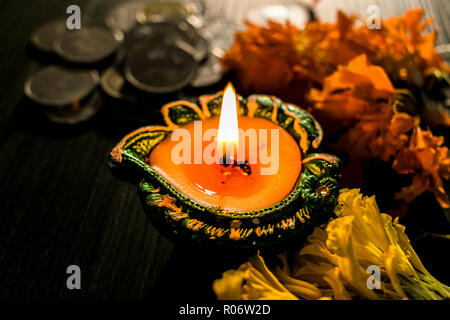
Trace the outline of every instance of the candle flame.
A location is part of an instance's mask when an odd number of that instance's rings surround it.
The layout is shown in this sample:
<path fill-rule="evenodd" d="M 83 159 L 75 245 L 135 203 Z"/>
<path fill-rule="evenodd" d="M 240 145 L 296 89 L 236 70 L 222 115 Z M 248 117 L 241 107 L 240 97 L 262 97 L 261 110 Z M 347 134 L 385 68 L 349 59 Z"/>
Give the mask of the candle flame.
<path fill-rule="evenodd" d="M 226 87 L 223 95 L 219 126 L 218 132 L 218 136 L 217 140 L 219 144 L 235 143 L 236 147 L 239 139 L 238 123 L 237 110 L 237 99 L 235 91 L 231 83 L 228 83 Z"/>

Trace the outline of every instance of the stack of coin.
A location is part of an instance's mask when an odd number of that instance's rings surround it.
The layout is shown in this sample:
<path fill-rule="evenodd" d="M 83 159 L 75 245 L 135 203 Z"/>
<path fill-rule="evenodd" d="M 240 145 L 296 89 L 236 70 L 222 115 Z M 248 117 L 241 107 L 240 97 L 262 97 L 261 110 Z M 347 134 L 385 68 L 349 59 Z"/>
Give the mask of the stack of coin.
<path fill-rule="evenodd" d="M 175 46 L 164 45 L 154 46 L 150 44 L 139 48 L 131 54 L 124 67 L 126 79 L 137 88 L 149 93 L 170 93 L 178 90 L 184 87 L 190 83 L 194 76 L 196 71 L 196 62 L 192 56 L 187 52 Z"/>
<path fill-rule="evenodd" d="M 101 95 L 96 89 L 99 79 L 98 71 L 90 69 L 114 55 L 124 37 L 120 32 L 113 32 L 109 29 L 95 26 L 84 26 L 79 30 L 69 30 L 64 20 L 55 20 L 44 24 L 35 30 L 31 36 L 31 43 L 38 49 L 47 53 L 57 55 L 60 59 L 61 63 L 70 64 L 70 68 L 53 65 L 44 67 L 35 74 L 30 76 L 25 83 L 24 91 L 28 98 L 37 104 L 43 106 L 48 118 L 56 123 L 75 124 L 88 120 L 96 114 L 101 105 Z"/>
<path fill-rule="evenodd" d="M 137 23 L 144 24 L 150 22 L 158 22 L 164 20 L 167 16 L 181 18 L 187 21 L 196 28 L 203 26 L 203 16 L 205 12 L 205 6 L 202 0 L 132 0 L 122 2 L 110 9 L 105 18 L 105 23 L 110 29 L 125 32 L 130 31 Z"/>
<path fill-rule="evenodd" d="M 35 30 L 31 36 L 31 43 L 38 49 L 48 53 L 54 53 L 64 60 L 70 63 L 91 64 L 95 64 L 109 57 L 115 53 L 123 39 L 123 34 L 119 32 L 113 32 L 109 29 L 96 26 L 84 26 L 79 30 L 69 30 L 66 25 L 65 21 L 61 20 L 56 20 L 44 24 Z"/>
<path fill-rule="evenodd" d="M 58 41 L 54 42 L 54 50 L 60 57 L 69 62 L 91 64 L 97 63 L 113 55 L 116 51 L 123 38 L 123 34 L 118 32 L 114 33 L 105 28 L 90 26 L 85 26 L 79 30 L 67 30 Z"/>
<path fill-rule="evenodd" d="M 47 113 L 52 120 L 67 123 L 75 123 L 85 120 L 93 115 L 98 108 L 84 109 L 84 102 L 97 103 L 95 88 L 98 81 L 106 95 L 126 106 L 128 110 L 150 105 L 148 101 L 162 101 L 170 95 L 178 95 L 183 88 L 204 88 L 218 83 L 223 75 L 220 59 L 232 45 L 234 32 L 244 27 L 219 19 L 203 20 L 205 8 L 202 0 L 132 0 L 119 3 L 109 11 L 104 19 L 108 29 L 98 26 L 82 25 L 80 30 L 68 30 L 64 21 L 52 21 L 38 28 L 31 37 L 31 41 L 37 49 L 55 54 L 71 68 L 53 66 L 45 68 L 29 78 L 25 86 L 25 93 L 30 99 L 46 107 Z M 87 67 L 102 71 L 100 80 L 79 76 L 79 74 L 94 74 Z M 82 94 L 74 89 L 63 87 L 66 82 L 76 87 L 83 86 L 91 90 Z M 68 95 L 63 103 L 58 100 L 57 90 L 63 91 Z M 45 95 L 39 94 L 45 91 L 46 85 L 49 89 Z M 105 63 L 114 63 L 105 68 Z M 40 83 L 38 79 L 47 79 Z"/>
<path fill-rule="evenodd" d="M 160 22 L 149 22 L 135 27 L 127 33 L 122 48 L 123 60 L 121 66 L 124 76 L 128 82 L 141 91 L 152 94 L 158 94 L 174 92 L 190 84 L 197 74 L 198 64 L 205 60 L 208 55 L 208 43 L 197 31 L 193 26 L 183 19 L 175 17 L 168 17 Z"/>
<path fill-rule="evenodd" d="M 196 61 L 200 62 L 206 57 L 208 49 L 208 43 L 196 30 L 196 29 L 185 20 L 174 17 L 168 17 L 160 22 L 150 22 L 143 25 L 140 25 L 127 34 L 124 45 L 125 51 L 129 52 L 137 47 L 151 43 L 155 46 L 162 45 L 174 45 L 186 51 L 195 58 Z"/>
<path fill-rule="evenodd" d="M 55 43 L 61 39 L 66 30 L 66 26 L 64 20 L 55 20 L 46 23 L 41 26 L 34 31 L 31 36 L 31 43 L 38 49 L 48 53 L 52 53 Z"/>
<path fill-rule="evenodd" d="M 142 24 L 150 22 L 157 22 L 165 19 L 165 17 L 170 16 L 181 18 L 187 21 L 196 28 L 199 28 L 203 26 L 203 16 L 205 12 L 205 6 L 202 0 L 155 0 L 153 1 L 149 1 L 142 9 L 137 11 L 136 16 L 137 21 Z"/>
<path fill-rule="evenodd" d="M 71 69 L 55 65 L 50 65 L 40 70 L 36 73 L 29 77 L 24 86 L 24 91 L 28 98 L 34 102 L 45 107 L 45 111 L 49 119 L 57 123 L 70 124 L 74 124 L 85 121 L 95 115 L 100 106 L 100 97 L 99 92 L 95 90 L 99 81 L 99 75 L 97 71 L 93 70 L 79 70 Z"/>
<path fill-rule="evenodd" d="M 117 30 L 125 33 L 129 31 L 137 24 L 136 15 L 138 11 L 142 10 L 149 1 L 150 0 L 134 0 L 132 1 L 127 1 L 120 3 L 114 7 L 106 14 L 105 21 L 106 26 L 113 30 Z"/>

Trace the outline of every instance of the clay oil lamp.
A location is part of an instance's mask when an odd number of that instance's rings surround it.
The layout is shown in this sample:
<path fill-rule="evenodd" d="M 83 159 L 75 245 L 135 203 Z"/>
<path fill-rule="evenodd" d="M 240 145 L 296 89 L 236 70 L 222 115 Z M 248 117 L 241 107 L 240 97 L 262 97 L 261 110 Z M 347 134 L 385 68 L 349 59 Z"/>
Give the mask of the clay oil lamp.
<path fill-rule="evenodd" d="M 331 155 L 319 153 L 322 136 L 322 129 L 316 120 L 308 113 L 299 107 L 282 101 L 274 96 L 254 95 L 244 98 L 236 94 L 230 83 L 223 92 L 199 97 L 199 105 L 186 101 L 176 101 L 165 105 L 161 109 L 166 125 L 142 127 L 125 136 L 111 152 L 110 163 L 116 172 L 125 172 L 129 176 L 134 176 L 144 208 L 150 218 L 168 238 L 186 240 L 207 245 L 246 248 L 255 248 L 276 245 L 299 236 L 308 234 L 315 226 L 325 222 L 332 216 L 338 193 L 337 177 L 339 169 L 339 159 Z"/>

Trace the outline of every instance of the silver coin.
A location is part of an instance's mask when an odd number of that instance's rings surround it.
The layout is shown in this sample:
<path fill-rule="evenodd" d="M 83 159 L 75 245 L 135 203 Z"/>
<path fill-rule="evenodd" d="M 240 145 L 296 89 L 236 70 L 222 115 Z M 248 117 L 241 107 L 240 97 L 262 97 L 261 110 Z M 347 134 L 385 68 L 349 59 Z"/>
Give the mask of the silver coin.
<path fill-rule="evenodd" d="M 203 28 L 199 29 L 200 35 L 204 37 L 209 43 L 210 51 L 217 56 L 221 57 L 230 49 L 234 42 L 234 36 L 237 31 L 241 31 L 245 29 L 245 25 L 230 22 L 220 19 L 213 19 L 215 20 L 208 21 Z"/>
<path fill-rule="evenodd" d="M 200 87 L 204 87 L 212 85 L 218 82 L 222 79 L 223 73 L 222 68 L 219 57 L 212 53 L 210 53 L 207 58 L 205 62 L 201 65 L 200 65 L 195 77 L 192 81 L 190 85 L 196 88 Z"/>
<path fill-rule="evenodd" d="M 66 26 L 65 21 L 61 20 L 56 20 L 44 24 L 35 30 L 32 34 L 30 40 L 33 45 L 37 48 L 45 52 L 52 52 L 55 42 L 60 40 L 63 35 L 67 29 Z"/>
<path fill-rule="evenodd" d="M 284 24 L 288 21 L 302 30 L 310 19 L 311 19 L 310 12 L 298 2 L 288 1 L 274 1 L 273 3 L 257 6 L 248 11 L 245 19 L 252 23 L 263 26 L 267 25 L 269 20 Z"/>
<path fill-rule="evenodd" d="M 169 25 L 161 23 L 150 23 L 142 26 L 138 26 L 130 31 L 126 36 L 124 42 L 124 47 L 126 55 L 130 55 L 136 50 L 149 44 L 160 45 L 168 45 L 174 42 L 173 39 L 179 37 L 180 31 L 173 25 Z"/>
<path fill-rule="evenodd" d="M 108 12 L 105 19 L 105 24 L 112 30 L 118 30 L 122 32 L 127 32 L 133 28 L 137 24 L 136 15 L 139 10 L 142 10 L 149 1 L 139 0 L 137 1 L 129 1 L 121 3 L 117 5 Z"/>
<path fill-rule="evenodd" d="M 122 99 L 123 95 L 122 90 L 125 84 L 125 79 L 121 73 L 114 67 L 110 67 L 104 71 L 101 77 L 100 83 L 103 90 L 110 96 L 118 99 Z"/>
<path fill-rule="evenodd" d="M 144 24 L 150 22 L 159 22 L 169 17 L 178 17 L 187 21 L 192 25 L 197 28 L 201 27 L 203 24 L 203 16 L 205 12 L 205 5 L 203 1 L 199 0 L 161 0 L 150 2 L 143 8 L 136 13 L 136 18 L 139 23 Z"/>
<path fill-rule="evenodd" d="M 200 62 L 204 60 L 207 56 L 209 47 L 209 44 L 206 39 L 205 39 L 199 35 L 195 36 L 197 37 L 187 40 L 182 38 L 177 38 L 173 39 L 175 45 L 182 49 L 186 51 L 194 57 L 196 61 Z"/>
<path fill-rule="evenodd" d="M 94 27 L 88 27 L 86 26 L 79 30 L 69 30 L 65 32 L 60 40 L 55 43 L 54 49 L 57 54 L 64 59 L 70 62 L 81 63 L 96 63 L 112 55 L 118 47 L 120 43 L 120 34 L 115 34 L 104 28 Z"/>
<path fill-rule="evenodd" d="M 110 67 L 104 71 L 101 77 L 100 83 L 102 88 L 105 93 L 114 98 L 119 100 L 126 101 L 132 103 L 136 103 L 142 98 L 136 90 L 136 89 L 129 84 L 124 77 L 122 73 L 118 71 L 116 67 Z"/>
<path fill-rule="evenodd" d="M 164 45 L 156 46 L 150 44 L 135 51 L 125 63 L 125 77 L 132 85 L 141 90 L 151 93 L 167 93 L 174 92 L 184 87 L 189 84 L 195 75 L 197 68 L 197 64 L 194 58 L 185 51 L 177 47 Z"/>
<path fill-rule="evenodd" d="M 100 94 L 98 91 L 94 91 L 89 97 L 79 108 L 65 111 L 57 110 L 47 111 L 46 114 L 49 119 L 53 122 L 61 124 L 74 125 L 88 120 L 96 115 L 101 106 L 102 99 Z"/>
<path fill-rule="evenodd" d="M 97 71 L 93 70 L 73 70 L 54 65 L 50 65 L 40 70 L 36 73 L 28 78 L 24 86 L 24 93 L 33 101 L 41 105 L 57 107 L 64 109 L 68 109 L 73 105 L 77 103 L 89 95 L 97 85 L 99 81 L 99 75 Z"/>
<path fill-rule="evenodd" d="M 125 51 L 129 54 L 135 50 L 150 43 L 154 45 L 163 45 L 176 46 L 184 50 L 194 57 L 197 61 L 201 61 L 206 58 L 208 51 L 208 42 L 201 36 L 197 32 L 194 27 L 184 20 L 172 17 L 160 22 L 153 22 L 143 25 L 137 27 L 128 33 L 125 39 L 124 45 Z"/>

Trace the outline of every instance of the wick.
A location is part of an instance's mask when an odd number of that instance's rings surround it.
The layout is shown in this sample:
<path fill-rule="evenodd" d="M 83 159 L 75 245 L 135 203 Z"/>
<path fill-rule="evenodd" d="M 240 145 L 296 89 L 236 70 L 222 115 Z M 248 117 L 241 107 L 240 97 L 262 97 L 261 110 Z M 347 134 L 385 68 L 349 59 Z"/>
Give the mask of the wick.
<path fill-rule="evenodd" d="M 220 162 L 224 167 L 228 167 L 232 164 L 232 168 L 236 168 L 236 169 L 240 170 L 241 174 L 247 176 L 251 174 L 251 168 L 247 160 L 246 159 L 244 163 L 240 163 L 238 162 L 227 154 L 225 155 L 224 155 Z M 231 171 L 222 171 L 225 176 L 231 175 Z"/>
<path fill-rule="evenodd" d="M 235 162 L 233 158 L 228 154 L 230 153 L 226 153 L 222 158 L 220 162 L 220 164 L 221 164 L 226 167 L 231 164 Z"/>

